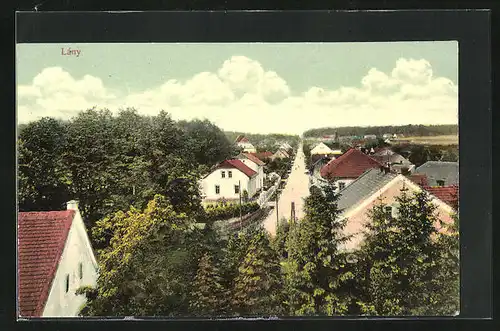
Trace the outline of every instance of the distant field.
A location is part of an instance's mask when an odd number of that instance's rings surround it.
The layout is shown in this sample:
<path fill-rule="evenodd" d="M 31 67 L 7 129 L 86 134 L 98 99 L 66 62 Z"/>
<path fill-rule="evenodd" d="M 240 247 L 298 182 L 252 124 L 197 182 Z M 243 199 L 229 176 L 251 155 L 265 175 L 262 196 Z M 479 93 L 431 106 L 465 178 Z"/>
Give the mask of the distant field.
<path fill-rule="evenodd" d="M 398 143 L 400 141 L 410 141 L 415 144 L 436 145 L 458 145 L 458 135 L 442 135 L 440 136 L 420 136 L 406 137 L 399 139 L 394 140 L 394 142 Z"/>

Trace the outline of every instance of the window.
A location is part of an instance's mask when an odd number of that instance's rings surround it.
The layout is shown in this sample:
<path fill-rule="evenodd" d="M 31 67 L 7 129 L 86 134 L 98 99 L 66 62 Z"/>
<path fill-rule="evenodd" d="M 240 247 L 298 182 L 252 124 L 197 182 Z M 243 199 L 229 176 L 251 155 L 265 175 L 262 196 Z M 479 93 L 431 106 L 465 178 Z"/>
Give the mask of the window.
<path fill-rule="evenodd" d="M 232 171 L 228 171 L 228 178 L 232 178 Z"/>
<path fill-rule="evenodd" d="M 240 190 L 239 185 L 234 185 L 235 193 L 236 194 L 240 193 Z"/>
<path fill-rule="evenodd" d="M 215 192 L 216 194 L 220 194 L 220 186 L 219 185 L 215 185 Z"/>
<path fill-rule="evenodd" d="M 221 178 L 225 178 L 225 171 L 221 171 Z"/>
<path fill-rule="evenodd" d="M 438 186 L 444 186 L 445 182 L 444 180 L 438 180 L 436 181 Z"/>
<path fill-rule="evenodd" d="M 65 293 L 68 293 L 69 289 L 69 274 L 66 274 L 65 283 Z"/>
<path fill-rule="evenodd" d="M 387 217 L 391 217 L 392 215 L 392 206 L 385 206 L 384 209 L 386 216 Z"/>
<path fill-rule="evenodd" d="M 341 190 L 345 188 L 345 183 L 343 182 L 339 182 L 339 190 Z"/>
<path fill-rule="evenodd" d="M 399 203 L 394 203 L 393 205 L 392 203 L 391 210 L 391 217 L 394 218 L 398 218 L 399 216 Z"/>
<path fill-rule="evenodd" d="M 80 280 L 83 279 L 83 265 L 80 261 L 79 266 L 79 276 Z"/>

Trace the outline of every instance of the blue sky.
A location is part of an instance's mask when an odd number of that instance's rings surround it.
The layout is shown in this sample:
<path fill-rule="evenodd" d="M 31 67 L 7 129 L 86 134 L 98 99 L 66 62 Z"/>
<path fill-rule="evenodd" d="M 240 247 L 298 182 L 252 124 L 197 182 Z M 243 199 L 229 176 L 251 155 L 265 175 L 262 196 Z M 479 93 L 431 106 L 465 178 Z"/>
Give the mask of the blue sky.
<path fill-rule="evenodd" d="M 46 116 L 70 118 L 81 110 L 94 106 L 108 108 L 116 112 L 120 107 L 136 107 L 140 113 L 153 115 L 163 108 L 176 119 L 207 118 L 227 130 L 258 132 L 286 132 L 297 133 L 314 127 L 352 125 L 419 124 L 445 124 L 458 123 L 458 50 L 456 42 L 398 42 L 394 43 L 299 43 L 277 44 L 252 43 L 210 44 L 18 44 L 17 52 L 18 121 L 24 123 Z M 66 54 L 69 48 L 80 51 L 79 56 Z"/>

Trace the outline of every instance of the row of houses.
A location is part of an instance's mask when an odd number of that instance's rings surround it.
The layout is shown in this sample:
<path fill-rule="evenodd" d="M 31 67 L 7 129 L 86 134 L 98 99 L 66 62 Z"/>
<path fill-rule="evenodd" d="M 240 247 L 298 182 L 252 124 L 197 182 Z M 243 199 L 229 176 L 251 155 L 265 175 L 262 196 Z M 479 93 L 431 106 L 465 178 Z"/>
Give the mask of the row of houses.
<path fill-rule="evenodd" d="M 264 188 L 264 181 L 266 178 L 264 168 L 268 162 L 277 159 L 290 158 L 293 152 L 293 148 L 286 142 L 281 145 L 275 153 L 267 151 L 258 153 L 248 151 L 254 151 L 253 145 L 243 136 L 239 136 L 234 143 L 244 151 L 234 158 L 224 160 L 213 167 L 208 174 L 203 177 L 200 183 L 203 202 L 206 204 L 213 203 L 222 199 L 228 201 L 239 201 L 242 195 L 251 199 L 256 197 Z"/>
<path fill-rule="evenodd" d="M 352 239 L 345 245 L 344 249 L 351 250 L 357 248 L 362 240 L 363 236 L 362 232 L 367 215 L 374 205 L 381 201 L 387 204 L 387 212 L 393 215 L 397 212 L 396 198 L 400 193 L 403 187 L 413 192 L 425 190 L 429 193 L 436 207 L 441 221 L 445 223 L 452 222 L 451 214 L 458 209 L 459 166 L 457 162 L 430 161 L 416 168 L 410 161 L 386 148 L 376 150 L 364 151 L 356 148 L 352 148 L 337 158 L 333 156 L 320 158 L 310 169 L 311 178 L 310 185 L 321 188 L 326 185 L 333 185 L 339 196 L 338 205 L 342 212 L 342 217 L 348 219 L 345 231 L 347 235 L 352 235 Z M 436 228 L 441 228 L 441 224 L 435 224 Z"/>

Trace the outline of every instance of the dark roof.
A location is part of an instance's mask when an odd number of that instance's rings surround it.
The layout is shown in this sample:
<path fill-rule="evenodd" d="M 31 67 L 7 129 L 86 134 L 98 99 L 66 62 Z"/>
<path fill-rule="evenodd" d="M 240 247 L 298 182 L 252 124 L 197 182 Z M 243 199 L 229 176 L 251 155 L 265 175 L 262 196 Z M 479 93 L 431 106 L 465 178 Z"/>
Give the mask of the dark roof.
<path fill-rule="evenodd" d="M 391 153 L 393 154 L 379 155 L 381 154 L 377 155 L 378 154 L 371 155 L 371 157 L 383 164 L 384 164 L 388 162 L 392 164 L 400 164 L 408 166 L 412 165 L 410 161 L 399 154 L 395 153 Z"/>
<path fill-rule="evenodd" d="M 322 156 L 322 154 L 318 159 L 314 161 L 314 162 L 311 166 L 312 169 L 316 168 L 316 167 L 321 165 L 322 166 L 328 163 L 328 162 L 332 159 L 326 156 Z"/>
<path fill-rule="evenodd" d="M 458 186 L 456 185 L 450 185 L 452 186 L 432 187 L 425 187 L 423 188 L 427 191 L 432 195 L 444 202 L 450 206 L 456 209 L 458 205 L 458 198 L 459 200 L 458 191 Z"/>
<path fill-rule="evenodd" d="M 398 175 L 392 172 L 387 172 L 380 169 L 370 169 L 363 174 L 356 180 L 354 181 L 339 192 L 340 196 L 338 202 L 338 207 L 341 209 L 346 210 L 357 204 L 363 200 L 369 197 L 388 183 Z"/>
<path fill-rule="evenodd" d="M 75 213 L 74 209 L 64 211 L 30 212 L 19 212 L 18 217 L 18 241 L 19 315 L 25 317 L 38 317 L 42 315 L 45 304 L 48 298 L 53 279 L 59 263 Z"/>
<path fill-rule="evenodd" d="M 367 155 L 357 149 L 353 148 L 348 151 L 344 154 L 333 160 L 332 160 L 321 169 L 321 176 L 324 178 L 357 178 L 369 169 L 382 167 L 381 163 Z"/>
<path fill-rule="evenodd" d="M 255 163 L 260 166 L 262 166 L 266 164 L 254 155 L 251 153 L 242 153 L 242 155 L 251 161 Z"/>
<path fill-rule="evenodd" d="M 430 186 L 438 186 L 437 180 L 444 180 L 444 185 L 448 186 L 451 185 L 459 185 L 459 163 L 457 162 L 428 161 L 419 167 L 415 169 L 415 173 L 421 174 L 425 174 L 427 177 L 429 187 Z"/>
<path fill-rule="evenodd" d="M 234 168 L 239 170 L 249 177 L 252 177 L 258 174 L 256 172 L 250 168 L 241 161 L 236 159 L 230 159 L 228 160 L 223 161 L 216 166 L 214 170 L 224 168 Z"/>

